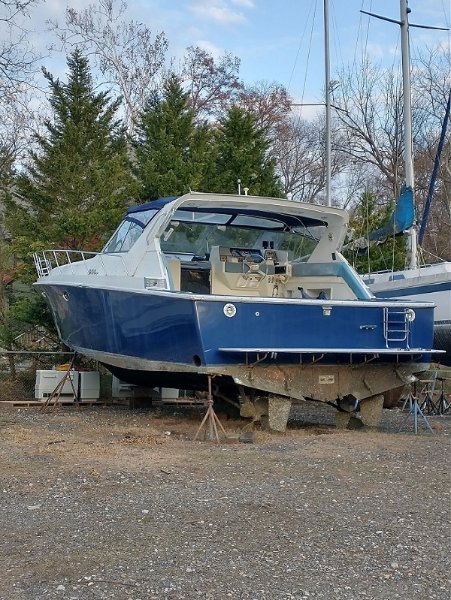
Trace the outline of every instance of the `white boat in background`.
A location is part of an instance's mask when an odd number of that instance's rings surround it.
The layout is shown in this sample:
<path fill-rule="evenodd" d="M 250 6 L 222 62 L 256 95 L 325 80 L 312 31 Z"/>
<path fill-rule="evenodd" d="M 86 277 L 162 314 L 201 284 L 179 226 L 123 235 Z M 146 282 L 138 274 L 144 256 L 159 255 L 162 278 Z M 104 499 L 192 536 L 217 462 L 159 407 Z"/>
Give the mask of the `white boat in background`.
<path fill-rule="evenodd" d="M 434 302 L 436 306 L 434 314 L 434 347 L 446 352 L 436 357 L 441 363 L 447 365 L 451 364 L 451 262 L 443 262 L 434 264 L 421 266 L 414 269 L 406 269 L 402 271 L 373 273 L 365 276 L 364 280 L 376 297 L 407 299 Z"/>
<path fill-rule="evenodd" d="M 412 150 L 412 132 L 409 30 L 410 25 L 408 17 L 410 12 L 407 0 L 400 0 L 400 17 L 402 58 L 405 149 L 405 198 L 400 198 L 405 205 L 388 225 L 382 229 L 371 233 L 365 242 L 369 244 L 378 239 L 385 239 L 390 232 L 397 234 L 406 229 L 408 237 L 408 266 L 403 270 L 368 273 L 362 276 L 364 280 L 376 297 L 408 299 L 434 302 L 436 306 L 434 317 L 434 347 L 446 352 L 438 357 L 443 364 L 451 364 L 451 262 L 439 262 L 435 264 L 420 265 L 417 238 L 417 230 L 414 224 L 415 218 L 414 175 Z M 439 146 L 443 141 L 449 117 L 451 94 L 450 93 Z M 366 13 L 379 18 L 384 18 L 370 13 Z M 360 247 L 363 247 L 363 240 L 360 240 Z"/>

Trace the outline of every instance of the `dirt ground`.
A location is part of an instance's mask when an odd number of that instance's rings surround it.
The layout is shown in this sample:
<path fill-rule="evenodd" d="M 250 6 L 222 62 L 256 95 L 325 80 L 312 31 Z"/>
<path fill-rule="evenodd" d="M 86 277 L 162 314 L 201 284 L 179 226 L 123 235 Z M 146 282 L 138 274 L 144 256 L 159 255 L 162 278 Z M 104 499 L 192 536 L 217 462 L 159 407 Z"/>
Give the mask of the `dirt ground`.
<path fill-rule="evenodd" d="M 345 598 L 446 600 L 450 599 L 450 489 L 451 416 L 429 417 L 434 433 L 429 433 L 420 418 L 420 433 L 413 435 L 413 418 L 398 410 L 385 411 L 381 431 L 342 431 L 335 428 L 330 407 L 296 409 L 285 434 L 256 431 L 254 443 L 236 443 L 246 422 L 222 420 L 231 441 L 193 441 L 203 413 L 201 409 L 186 410 L 163 407 L 150 410 L 131 410 L 124 407 L 61 407 L 57 411 L 0 406 L 1 579 L 0 600 L 55 598 L 87 600 L 100 598 L 141 600 L 190 598 L 220 599 Z"/>

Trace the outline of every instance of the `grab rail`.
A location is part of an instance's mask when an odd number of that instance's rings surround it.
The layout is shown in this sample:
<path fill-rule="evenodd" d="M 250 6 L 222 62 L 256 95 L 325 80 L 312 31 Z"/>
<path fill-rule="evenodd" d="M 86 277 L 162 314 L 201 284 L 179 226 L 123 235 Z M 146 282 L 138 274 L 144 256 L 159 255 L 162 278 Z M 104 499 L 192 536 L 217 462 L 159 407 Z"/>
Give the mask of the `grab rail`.
<path fill-rule="evenodd" d="M 105 254 L 97 252 L 89 252 L 80 250 L 60 249 L 53 249 L 51 250 L 45 250 L 33 253 L 33 258 L 36 270 L 39 278 L 45 277 L 49 275 L 52 269 L 64 266 L 78 264 L 82 263 L 85 266 L 87 274 L 106 275 L 112 275 L 117 274 L 117 269 L 108 268 L 104 260 L 107 256 L 109 261 L 112 258 L 120 259 L 124 274 L 129 275 L 124 259 L 121 255 L 112 253 Z M 86 262 L 94 258 L 99 258 L 95 264 Z M 79 270 L 71 268 L 71 273 L 79 272 Z M 103 271 L 103 273 L 98 272 L 99 265 Z"/>

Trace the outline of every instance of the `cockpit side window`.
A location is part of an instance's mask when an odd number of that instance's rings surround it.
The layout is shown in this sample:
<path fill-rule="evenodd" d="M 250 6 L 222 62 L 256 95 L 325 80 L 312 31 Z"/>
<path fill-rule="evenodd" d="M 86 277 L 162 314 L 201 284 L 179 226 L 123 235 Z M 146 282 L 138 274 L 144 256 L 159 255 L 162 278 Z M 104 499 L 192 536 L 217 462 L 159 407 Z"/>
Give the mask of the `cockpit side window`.
<path fill-rule="evenodd" d="M 145 228 L 157 211 L 158 210 L 150 210 L 137 213 L 133 213 L 127 216 L 123 222 L 119 226 L 104 248 L 102 253 L 110 253 L 125 252 L 129 251 L 141 235 Z"/>

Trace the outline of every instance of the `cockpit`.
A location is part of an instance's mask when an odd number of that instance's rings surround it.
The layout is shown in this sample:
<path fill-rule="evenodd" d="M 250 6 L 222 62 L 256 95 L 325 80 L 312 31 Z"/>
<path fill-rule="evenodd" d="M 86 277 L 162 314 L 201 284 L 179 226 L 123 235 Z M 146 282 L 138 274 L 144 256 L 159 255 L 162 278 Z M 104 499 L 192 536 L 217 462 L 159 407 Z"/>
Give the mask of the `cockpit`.
<path fill-rule="evenodd" d="M 156 237 L 167 274 L 170 289 L 174 291 L 207 294 L 316 299 L 348 299 L 367 296 L 364 286 L 353 278 L 345 277 L 346 271 L 352 272 L 347 263 L 342 261 L 313 263 L 311 258 L 319 241 L 327 232 L 328 224 L 319 218 L 306 217 L 295 214 L 237 206 L 208 207 L 204 205 L 195 208 L 180 206 Z M 128 252 L 136 243 L 150 222 L 158 212 L 157 201 L 129 211 L 125 218 L 103 250 L 104 254 Z"/>

